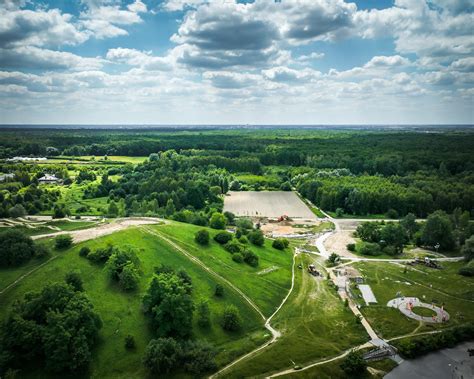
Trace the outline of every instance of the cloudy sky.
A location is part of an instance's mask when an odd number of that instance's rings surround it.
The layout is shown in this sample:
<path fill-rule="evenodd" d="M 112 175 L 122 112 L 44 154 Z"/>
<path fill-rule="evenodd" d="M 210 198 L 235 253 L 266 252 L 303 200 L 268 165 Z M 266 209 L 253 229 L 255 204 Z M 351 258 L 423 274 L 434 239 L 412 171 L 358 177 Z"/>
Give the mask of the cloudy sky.
<path fill-rule="evenodd" d="M 351 2 L 340 0 L 261 0 L 247 1 L 225 0 L 40 0 L 0 0 L 0 123 L 197 124 L 272 124 L 473 123 L 474 73 L 474 0 L 368 0 Z"/>

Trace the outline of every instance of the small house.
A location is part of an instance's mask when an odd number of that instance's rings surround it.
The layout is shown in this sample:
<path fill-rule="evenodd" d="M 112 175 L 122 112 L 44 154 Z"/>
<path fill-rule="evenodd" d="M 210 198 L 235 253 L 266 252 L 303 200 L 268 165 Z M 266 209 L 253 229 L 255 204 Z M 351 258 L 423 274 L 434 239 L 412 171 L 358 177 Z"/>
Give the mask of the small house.
<path fill-rule="evenodd" d="M 60 182 L 60 179 L 55 176 L 56 175 L 45 174 L 44 176 L 38 179 L 38 182 L 41 184 L 55 184 Z"/>

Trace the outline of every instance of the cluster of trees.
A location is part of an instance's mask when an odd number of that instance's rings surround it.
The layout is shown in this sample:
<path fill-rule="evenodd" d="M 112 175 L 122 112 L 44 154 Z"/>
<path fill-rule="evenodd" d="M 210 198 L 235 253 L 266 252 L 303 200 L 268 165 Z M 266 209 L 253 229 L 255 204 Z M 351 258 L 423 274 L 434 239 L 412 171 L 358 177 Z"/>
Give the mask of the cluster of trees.
<path fill-rule="evenodd" d="M 463 248 L 467 239 L 474 234 L 474 224 L 470 222 L 468 211 L 463 212 L 458 208 L 450 215 L 443 211 L 438 211 L 434 212 L 427 217 L 426 222 L 417 222 L 415 215 L 410 213 L 405 216 L 398 222 L 363 222 L 357 228 L 355 235 L 361 239 L 363 243 L 357 246 L 351 243 L 347 246 L 349 250 L 355 250 L 364 255 L 379 255 L 383 253 L 390 255 L 397 255 L 403 252 L 404 245 L 410 242 L 418 246 L 426 247 L 434 250 L 449 251 L 460 247 L 467 252 L 465 255 L 469 255 L 469 245 Z"/>
<path fill-rule="evenodd" d="M 409 359 L 415 358 L 426 354 L 430 352 L 445 348 L 453 347 L 460 342 L 469 341 L 474 338 L 474 324 L 471 323 L 467 325 L 454 327 L 436 334 L 425 336 L 402 339 L 395 342 L 395 346 L 400 354 Z"/>
<path fill-rule="evenodd" d="M 192 297 L 193 286 L 191 277 L 182 269 L 176 272 L 171 268 L 163 265 L 156 268 L 148 289 L 143 299 L 143 310 L 150 319 L 151 326 L 156 338 L 151 340 L 146 349 L 143 359 L 143 363 L 153 374 L 162 375 L 181 369 L 195 375 L 216 369 L 216 364 L 214 360 L 216 353 L 214 347 L 203 341 L 192 340 L 192 323 L 194 311 L 197 310 L 199 327 L 208 328 L 211 322 L 210 312 L 207 300 L 202 300 L 195 306 Z M 216 295 L 223 296 L 223 288 L 219 289 L 216 286 Z M 223 320 L 227 319 L 224 312 Z"/>
<path fill-rule="evenodd" d="M 140 261 L 135 251 L 130 248 L 126 249 L 120 249 L 110 244 L 105 247 L 95 249 L 97 250 L 92 251 L 86 246 L 82 247 L 79 252 L 79 255 L 86 258 L 95 263 L 101 264 L 105 264 L 105 270 L 112 282 L 116 282 L 123 291 L 132 291 L 138 288 L 140 274 L 139 269 Z"/>
<path fill-rule="evenodd" d="M 45 246 L 40 244 L 34 243 L 34 241 L 19 230 L 10 229 L 0 233 L 0 267 L 8 267 L 17 266 L 27 262 L 33 257 L 40 258 L 46 256 L 50 253 Z"/>
<path fill-rule="evenodd" d="M 0 374 L 4 374 L 8 369 L 15 370 L 33 362 L 52 372 L 66 372 L 77 373 L 85 370 L 91 360 L 92 350 L 98 338 L 98 333 L 102 325 L 100 318 L 95 312 L 92 304 L 82 291 L 82 286 L 77 286 L 78 281 L 72 275 L 67 278 L 68 282 L 76 284 L 68 284 L 58 283 L 46 286 L 39 292 L 27 293 L 23 300 L 16 302 L 13 306 L 9 316 L 0 327 Z"/>

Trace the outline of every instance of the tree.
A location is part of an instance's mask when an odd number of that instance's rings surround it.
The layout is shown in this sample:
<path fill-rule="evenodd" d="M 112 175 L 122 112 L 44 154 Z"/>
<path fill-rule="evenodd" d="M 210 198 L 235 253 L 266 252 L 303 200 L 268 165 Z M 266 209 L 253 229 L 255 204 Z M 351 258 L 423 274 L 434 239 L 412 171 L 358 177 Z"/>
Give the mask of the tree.
<path fill-rule="evenodd" d="M 218 243 L 222 245 L 228 243 L 231 239 L 232 241 L 232 234 L 226 231 L 223 231 L 218 233 L 214 236 L 214 240 Z"/>
<path fill-rule="evenodd" d="M 368 221 L 370 222 L 364 222 L 359 225 L 356 230 L 356 233 L 358 237 L 362 240 L 366 242 L 371 242 L 376 243 L 380 242 L 381 237 L 380 236 L 380 223 L 378 222 L 372 222 Z"/>
<path fill-rule="evenodd" d="M 20 204 L 16 204 L 11 208 L 9 209 L 9 213 L 10 217 L 15 218 L 22 217 L 26 215 L 27 213 L 24 207 Z"/>
<path fill-rule="evenodd" d="M 469 262 L 470 261 L 473 259 L 474 259 L 474 235 L 470 235 L 472 236 L 466 240 L 464 245 L 461 250 L 461 251 L 464 256 L 465 260 Z"/>
<path fill-rule="evenodd" d="M 346 356 L 340 366 L 345 373 L 351 377 L 356 377 L 365 372 L 367 365 L 366 361 L 365 361 L 361 352 L 353 350 Z"/>
<path fill-rule="evenodd" d="M 242 263 L 244 260 L 244 258 L 242 254 L 240 253 L 234 253 L 232 256 L 232 260 L 237 263 Z"/>
<path fill-rule="evenodd" d="M 90 248 L 86 246 L 83 246 L 79 251 L 79 255 L 82 257 L 87 257 L 90 252 Z"/>
<path fill-rule="evenodd" d="M 207 341 L 188 341 L 183 344 L 183 355 L 184 367 L 186 371 L 191 373 L 195 375 L 198 375 L 205 372 L 214 371 L 217 367 L 214 359 L 217 353 L 213 346 L 212 346 Z"/>
<path fill-rule="evenodd" d="M 208 301 L 206 300 L 201 299 L 197 305 L 197 317 L 198 315 L 197 321 L 198 325 L 203 328 L 206 328 L 210 326 L 210 311 Z"/>
<path fill-rule="evenodd" d="M 244 230 L 249 230 L 253 229 L 253 223 L 251 219 L 247 218 L 239 218 L 236 222 L 237 227 Z"/>
<path fill-rule="evenodd" d="M 76 291 L 83 291 L 83 282 L 79 272 L 77 271 L 70 271 L 66 274 L 65 278 L 65 282 L 69 285 Z"/>
<path fill-rule="evenodd" d="M 208 245 L 209 243 L 210 236 L 208 231 L 204 229 L 201 229 L 195 233 L 195 240 L 198 244 L 203 245 Z"/>
<path fill-rule="evenodd" d="M 135 349 L 136 345 L 134 337 L 132 335 L 128 335 L 125 337 L 125 341 L 124 345 L 127 350 L 131 350 Z"/>
<path fill-rule="evenodd" d="M 176 212 L 176 208 L 174 204 L 173 199 L 168 199 L 167 204 L 166 202 L 165 213 L 168 216 L 170 216 Z"/>
<path fill-rule="evenodd" d="M 376 256 L 381 254 L 382 253 L 380 247 L 380 245 L 376 243 L 365 242 L 360 245 L 359 249 L 359 253 L 363 255 L 370 256 Z"/>
<path fill-rule="evenodd" d="M 283 250 L 287 247 L 289 246 L 289 242 L 287 239 L 283 238 L 278 238 L 274 240 L 272 244 L 272 247 L 279 250 Z"/>
<path fill-rule="evenodd" d="M 224 330 L 231 331 L 236 331 L 240 329 L 241 327 L 242 322 L 239 311 L 238 310 L 234 305 L 228 305 L 224 310 L 222 317 L 222 326 Z"/>
<path fill-rule="evenodd" d="M 264 244 L 264 238 L 263 234 L 261 230 L 258 229 L 253 231 L 248 234 L 248 238 L 251 243 L 257 246 L 263 246 Z"/>
<path fill-rule="evenodd" d="M 431 247 L 435 247 L 438 243 L 441 250 L 449 250 L 454 248 L 455 243 L 452 223 L 448 215 L 443 211 L 437 211 L 429 215 L 422 229 L 421 237 L 424 244 Z"/>
<path fill-rule="evenodd" d="M 235 215 L 231 212 L 225 211 L 224 214 L 225 218 L 226 216 L 227 224 L 232 225 L 234 224 L 235 219 Z"/>
<path fill-rule="evenodd" d="M 139 276 L 138 271 L 135 266 L 132 262 L 128 262 L 123 268 L 122 271 L 119 275 L 119 284 L 121 288 L 125 291 L 132 291 L 138 288 L 139 280 Z"/>
<path fill-rule="evenodd" d="M 404 245 L 407 241 L 407 238 L 405 230 L 399 223 L 389 222 L 385 226 L 381 228 L 380 233 L 381 243 L 391 246 L 395 247 L 395 253 L 399 254 L 403 253 L 403 249 Z"/>
<path fill-rule="evenodd" d="M 115 201 L 110 201 L 107 213 L 108 216 L 113 218 L 118 216 L 119 212 L 118 206 L 117 205 Z"/>
<path fill-rule="evenodd" d="M 56 283 L 45 287 L 39 292 L 26 294 L 23 300 L 14 305 L 11 313 L 2 326 L 1 344 L 4 352 L 11 353 L 8 365 L 13 368 L 17 364 L 23 364 L 27 361 L 33 361 L 41 363 L 50 371 L 61 372 L 65 371 L 76 372 L 85 368 L 91 360 L 91 350 L 98 338 L 98 332 L 102 325 L 100 318 L 94 311 L 92 304 L 82 292 L 74 291 L 70 285 Z"/>
<path fill-rule="evenodd" d="M 222 213 L 214 212 L 211 217 L 209 223 L 210 227 L 214 229 L 225 229 L 226 223 L 226 219 L 224 215 Z"/>
<path fill-rule="evenodd" d="M 259 259 L 257 255 L 253 252 L 250 250 L 244 250 L 242 254 L 244 258 L 244 262 L 253 267 L 257 267 L 259 263 Z"/>
<path fill-rule="evenodd" d="M 418 230 L 418 225 L 416 222 L 416 218 L 414 214 L 413 213 L 409 213 L 399 221 L 401 225 L 404 228 L 407 234 L 409 239 L 411 240 L 413 236 Z"/>
<path fill-rule="evenodd" d="M 35 246 L 33 240 L 18 230 L 11 229 L 0 233 L 0 267 L 17 266 L 31 259 L 35 253 Z"/>
<path fill-rule="evenodd" d="M 143 359 L 143 364 L 154 374 L 167 374 L 177 367 L 179 366 L 182 354 L 182 349 L 178 342 L 172 338 L 159 338 L 157 339 L 152 339 L 147 346 Z"/>
<path fill-rule="evenodd" d="M 55 248 L 58 249 L 65 249 L 71 246 L 73 241 L 71 235 L 67 234 L 61 234 L 63 235 L 58 235 L 55 239 Z"/>
<path fill-rule="evenodd" d="M 152 326 L 158 336 L 162 337 L 175 336 L 183 338 L 190 335 L 192 328 L 192 319 L 194 307 L 187 284 L 182 281 L 175 273 L 162 273 L 157 275 L 155 274 L 143 299 L 143 306 L 145 313 L 151 317 L 152 322 Z"/>
<path fill-rule="evenodd" d="M 215 287 L 215 291 L 214 293 L 216 297 L 223 297 L 224 295 L 224 287 L 222 285 L 218 284 L 217 283 Z"/>
<path fill-rule="evenodd" d="M 333 252 L 333 254 L 332 252 L 328 258 L 328 262 L 333 265 L 337 263 L 340 259 L 339 255 L 337 255 L 337 254 Z"/>

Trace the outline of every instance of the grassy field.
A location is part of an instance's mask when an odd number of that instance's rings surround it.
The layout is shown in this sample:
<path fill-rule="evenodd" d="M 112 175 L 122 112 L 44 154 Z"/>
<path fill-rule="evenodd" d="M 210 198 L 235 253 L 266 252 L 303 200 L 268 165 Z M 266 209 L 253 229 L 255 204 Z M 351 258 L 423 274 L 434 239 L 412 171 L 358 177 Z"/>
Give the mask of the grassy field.
<path fill-rule="evenodd" d="M 202 330 L 195 324 L 193 328 L 193 335 L 197 338 L 207 339 L 218 347 L 219 353 L 217 360 L 219 364 L 223 364 L 262 343 L 268 337 L 266 331 L 262 328 L 263 320 L 240 296 L 223 282 L 220 283 L 225 287 L 225 295 L 221 300 L 213 295 L 214 287 L 219 281 L 162 240 L 139 229 L 130 229 L 120 233 L 120 246 L 131 246 L 137 249 L 141 262 L 141 276 L 139 290 L 135 293 L 127 294 L 120 291 L 117 286 L 110 282 L 102 266 L 91 263 L 78 255 L 79 247 L 86 245 L 93 248 L 117 242 L 117 235 L 112 235 L 81 244 L 63 252 L 55 252 L 58 257 L 33 273 L 14 287 L 0 295 L 0 318 L 4 318 L 13 302 L 29 291 L 37 290 L 49 282 L 60 281 L 71 268 L 80 270 L 86 291 L 103 321 L 104 325 L 101 331 L 101 341 L 96 350 L 91 372 L 92 377 L 109 378 L 142 378 L 146 376 L 141 363 L 142 353 L 152 334 L 147 325 L 147 320 L 141 311 L 141 300 L 153 272 L 153 268 L 163 263 L 178 269 L 184 266 L 193 280 L 193 297 L 195 301 L 201 298 L 209 300 L 213 325 L 209 330 Z M 243 319 L 243 329 L 237 333 L 225 333 L 219 325 L 220 315 L 226 304 L 235 304 L 239 309 Z M 124 337 L 128 334 L 134 335 L 138 348 L 130 353 L 124 349 Z M 24 377 L 38 377 L 34 371 Z"/>
<path fill-rule="evenodd" d="M 18 230 L 29 236 L 33 236 L 52 233 L 60 231 L 71 231 L 85 229 L 95 226 L 98 222 L 90 221 L 68 221 L 61 220 L 55 221 L 47 222 L 43 224 L 36 225 L 33 227 L 29 227 L 22 225 L 11 227 L 12 226 L 4 227 L 0 227 L 0 232 L 4 230 L 9 229 Z"/>
<path fill-rule="evenodd" d="M 245 264 L 237 264 L 232 259 L 232 255 L 221 246 L 211 239 L 209 246 L 198 246 L 194 240 L 194 233 L 203 228 L 188 224 L 172 223 L 168 225 L 146 227 L 164 234 L 204 262 L 210 268 L 230 281 L 254 301 L 266 316 L 272 314 L 290 288 L 291 282 L 291 270 L 292 254 L 289 249 L 281 251 L 271 247 L 271 241 L 267 240 L 262 248 L 250 244 L 249 248 L 259 256 L 259 266 L 255 268 Z M 210 230 L 212 236 L 219 232 L 215 230 Z"/>
<path fill-rule="evenodd" d="M 273 320 L 272 325 L 284 334 L 279 340 L 258 354 L 237 364 L 230 372 L 224 373 L 225 377 L 239 378 L 246 377 L 262 376 L 271 372 L 292 367 L 296 364 L 303 366 L 324 357 L 336 355 L 349 348 L 366 342 L 368 338 L 363 327 L 355 322 L 354 316 L 350 310 L 344 306 L 334 289 L 328 285 L 326 279 L 317 279 L 310 275 L 304 270 L 296 269 L 295 282 L 295 287 L 287 302 Z M 296 265 L 301 264 L 305 267 L 314 260 L 308 254 L 301 254 L 297 257 Z"/>
<path fill-rule="evenodd" d="M 360 262 L 355 265 L 364 276 L 371 287 L 378 302 L 378 305 L 362 306 L 361 311 L 378 333 L 385 338 L 390 338 L 410 333 L 439 329 L 474 321 L 474 279 L 457 274 L 458 269 L 462 266 L 464 262 L 443 262 L 443 270 L 430 269 L 422 266 L 408 267 L 406 273 L 403 265 L 374 262 Z M 387 302 L 396 297 L 397 291 L 406 296 L 414 296 L 428 303 L 444 304 L 446 310 L 450 315 L 450 321 L 444 324 L 425 324 L 406 317 L 396 309 L 386 307 Z"/>

